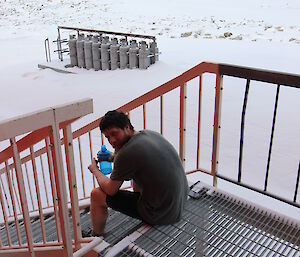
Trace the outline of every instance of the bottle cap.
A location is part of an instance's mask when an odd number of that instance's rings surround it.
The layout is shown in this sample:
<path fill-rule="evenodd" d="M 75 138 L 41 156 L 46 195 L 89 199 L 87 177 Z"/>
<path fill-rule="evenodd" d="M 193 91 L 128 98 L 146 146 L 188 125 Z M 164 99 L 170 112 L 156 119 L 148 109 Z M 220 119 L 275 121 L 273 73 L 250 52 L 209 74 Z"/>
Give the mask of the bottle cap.
<path fill-rule="evenodd" d="M 108 151 L 107 150 L 106 146 L 104 145 L 101 146 L 101 151 L 104 152 Z"/>

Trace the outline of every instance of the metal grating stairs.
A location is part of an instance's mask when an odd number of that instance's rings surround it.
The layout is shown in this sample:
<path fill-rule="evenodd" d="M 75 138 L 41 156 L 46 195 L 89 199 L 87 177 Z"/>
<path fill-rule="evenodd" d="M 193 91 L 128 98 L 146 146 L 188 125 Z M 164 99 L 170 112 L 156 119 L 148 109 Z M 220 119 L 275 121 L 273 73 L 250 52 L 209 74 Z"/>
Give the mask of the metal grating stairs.
<path fill-rule="evenodd" d="M 100 253 L 99 256 L 217 256 L 287 256 L 300 257 L 300 230 L 299 223 L 284 219 L 257 206 L 220 192 L 204 184 L 191 190 L 191 196 L 187 202 L 182 219 L 177 224 L 162 226 L 149 226 L 137 220 L 115 211 L 110 210 L 104 237 L 104 241 L 110 245 Z M 45 222 L 47 241 L 53 241 L 57 240 L 53 216 L 47 216 Z M 91 224 L 88 207 L 80 212 L 82 230 L 86 232 L 91 229 Z M 32 226 L 34 242 L 42 242 L 39 220 L 32 220 Z M 10 226 L 11 238 L 14 245 L 18 243 L 16 232 L 13 222 Z M 8 245 L 5 230 L 2 226 L 0 233 L 3 245 Z M 23 223 L 20 227 L 23 244 L 26 242 Z M 72 224 L 70 216 L 70 224 Z"/>

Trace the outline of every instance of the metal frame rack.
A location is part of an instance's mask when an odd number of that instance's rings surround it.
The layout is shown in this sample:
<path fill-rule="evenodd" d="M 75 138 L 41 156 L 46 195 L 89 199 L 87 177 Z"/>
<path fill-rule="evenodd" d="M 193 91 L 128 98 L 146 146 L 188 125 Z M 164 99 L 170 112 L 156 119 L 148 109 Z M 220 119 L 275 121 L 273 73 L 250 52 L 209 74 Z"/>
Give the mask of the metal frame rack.
<path fill-rule="evenodd" d="M 129 37 L 131 38 L 135 38 L 148 39 L 154 41 L 152 42 L 156 42 L 156 38 L 154 36 L 137 34 L 119 32 L 107 31 L 94 29 L 80 28 L 64 26 L 58 26 L 57 30 L 58 32 L 58 39 L 52 42 L 57 43 L 57 50 L 53 51 L 58 53 L 58 57 L 62 62 L 63 60 L 63 55 L 64 53 L 68 53 L 70 51 L 66 48 L 63 48 L 62 44 L 67 43 L 69 39 L 62 39 L 61 34 L 63 30 L 65 30 L 76 31 L 78 36 L 81 32 L 98 33 L 100 36 L 105 35 L 122 36 L 125 37 L 126 41 Z M 45 50 L 46 48 L 48 46 L 45 46 Z M 48 47 L 48 51 L 49 53 L 49 49 Z"/>

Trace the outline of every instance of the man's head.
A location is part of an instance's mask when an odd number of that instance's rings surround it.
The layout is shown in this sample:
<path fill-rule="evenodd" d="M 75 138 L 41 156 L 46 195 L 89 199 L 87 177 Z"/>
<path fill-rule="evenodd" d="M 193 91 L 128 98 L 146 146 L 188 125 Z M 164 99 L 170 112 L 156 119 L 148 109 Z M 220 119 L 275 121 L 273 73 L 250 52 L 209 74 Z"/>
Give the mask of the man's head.
<path fill-rule="evenodd" d="M 134 128 L 131 123 L 127 115 L 122 112 L 121 112 L 114 110 L 115 111 L 110 111 L 106 113 L 104 117 L 102 119 L 99 125 L 101 131 L 105 136 L 113 147 L 114 149 L 118 151 L 129 139 L 134 133 Z"/>

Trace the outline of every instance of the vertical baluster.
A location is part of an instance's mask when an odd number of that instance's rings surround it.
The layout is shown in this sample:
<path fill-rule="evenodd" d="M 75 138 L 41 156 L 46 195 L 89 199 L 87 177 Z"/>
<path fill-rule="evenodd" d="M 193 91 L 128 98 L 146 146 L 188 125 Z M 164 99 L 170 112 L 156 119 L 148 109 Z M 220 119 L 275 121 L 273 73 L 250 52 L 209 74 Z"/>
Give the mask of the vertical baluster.
<path fill-rule="evenodd" d="M 217 168 L 218 164 L 219 146 L 219 138 L 220 130 L 221 112 L 222 94 L 223 86 L 222 84 L 223 80 L 223 76 L 219 74 L 216 74 L 216 78 L 215 99 L 214 120 L 213 136 L 213 140 L 212 159 L 211 171 L 213 178 L 213 185 L 217 187 Z"/>
<path fill-rule="evenodd" d="M 25 163 L 24 166 L 25 166 L 25 170 L 27 178 L 28 183 L 28 187 L 30 195 L 31 202 L 33 210 L 33 211 L 36 210 L 35 207 L 33 199 L 32 192 L 31 184 L 29 178 L 27 163 Z"/>
<path fill-rule="evenodd" d="M 48 193 L 48 189 L 45 177 L 44 164 L 43 165 L 42 155 L 40 155 L 40 161 L 42 173 L 42 175 L 44 186 L 46 199 L 47 205 L 48 208 L 49 206 L 49 202 Z"/>
<path fill-rule="evenodd" d="M 85 183 L 83 170 L 82 155 L 81 146 L 80 137 L 78 137 L 77 140 L 78 140 L 79 154 L 80 159 L 81 175 L 82 182 L 83 194 L 84 199 L 86 196 Z"/>
<path fill-rule="evenodd" d="M 27 245 L 29 253 L 29 255 L 34 256 L 33 245 L 33 240 L 31 226 L 28 207 L 25 188 L 23 177 L 23 173 L 22 170 L 20 157 L 17 146 L 15 138 L 11 138 L 10 141 L 13 150 L 13 154 L 14 166 L 16 171 L 16 175 L 21 203 L 22 210 L 23 216 L 23 220 L 25 227 L 25 232 L 27 241 Z"/>
<path fill-rule="evenodd" d="M 143 104 L 143 129 L 146 129 L 146 106 L 147 105 Z"/>
<path fill-rule="evenodd" d="M 245 90 L 243 107 L 242 111 L 241 124 L 240 143 L 239 156 L 239 163 L 238 178 L 238 182 L 241 182 L 242 169 L 243 153 L 244 132 L 245 118 L 247 103 L 249 91 L 250 84 L 250 80 L 248 78 L 247 81 Z"/>
<path fill-rule="evenodd" d="M 185 167 L 185 161 L 186 163 L 185 154 L 185 145 L 186 139 L 185 141 L 186 133 L 186 97 L 187 99 L 186 92 L 186 83 L 182 84 L 184 85 L 180 85 L 180 118 L 179 131 L 180 129 L 179 136 L 179 155 L 182 162 L 184 169 Z"/>
<path fill-rule="evenodd" d="M 297 198 L 298 189 L 299 185 L 300 173 L 300 160 L 298 166 L 298 171 L 297 176 L 295 189 L 293 201 L 296 202 Z"/>
<path fill-rule="evenodd" d="M 93 161 L 93 155 L 92 144 L 91 131 L 88 132 L 89 136 L 89 140 L 90 154 L 91 164 Z M 93 174 L 93 188 L 95 188 L 95 183 L 96 185 L 95 181 L 95 177 Z"/>
<path fill-rule="evenodd" d="M 73 146 L 73 138 L 71 129 L 71 125 L 67 125 L 67 126 L 63 128 L 64 141 L 66 161 L 67 167 L 69 189 L 70 195 L 71 209 L 72 215 L 73 231 L 75 244 L 75 248 L 76 250 L 80 248 L 81 247 L 80 242 L 82 238 L 81 233 L 80 219 L 79 210 L 79 204 L 77 188 L 76 177 L 75 164 Z"/>
<path fill-rule="evenodd" d="M 30 153 L 32 165 L 34 178 L 36 191 L 37 201 L 38 205 L 39 217 L 41 227 L 42 237 L 43 243 L 46 243 L 45 230 L 43 213 L 42 209 L 42 205 L 41 201 L 39 185 L 38 180 L 37 170 L 36 167 L 35 156 L 33 146 L 30 146 Z"/>
<path fill-rule="evenodd" d="M 198 127 L 197 134 L 197 154 L 196 169 L 199 169 L 200 157 L 200 142 L 201 122 L 202 98 L 202 75 L 200 75 L 199 78 L 199 90 L 198 107 L 198 124 L 197 129 Z"/>
<path fill-rule="evenodd" d="M 5 190 L 4 184 L 3 183 L 2 176 L 0 176 L 0 180 L 4 195 L 7 205 L 9 217 L 10 216 L 14 215 L 12 213 L 12 212 L 8 199 L 7 194 Z"/>
<path fill-rule="evenodd" d="M 11 173 L 12 173 L 11 177 L 13 188 L 13 192 L 16 198 L 16 201 L 18 205 L 19 211 L 21 214 L 21 207 L 20 202 L 17 191 L 14 180 L 14 169 L 11 169 Z"/>
<path fill-rule="evenodd" d="M 2 208 L 2 212 L 4 221 L 5 227 L 8 243 L 9 246 L 11 246 L 11 240 L 10 233 L 8 227 L 9 229 L 7 214 L 5 209 L 5 205 L 3 196 L 2 192 L 3 186 L 1 187 L 0 185 L 0 200 Z"/>
<path fill-rule="evenodd" d="M 54 216 L 55 218 L 56 230 L 58 242 L 61 242 L 61 232 L 59 216 L 58 211 L 58 205 L 57 201 L 58 201 L 55 183 L 54 174 L 53 162 L 51 154 L 50 144 L 50 140 L 48 136 L 45 140 L 46 147 L 47 153 L 48 166 L 49 170 L 49 175 L 51 184 L 51 188 L 53 200 Z"/>
<path fill-rule="evenodd" d="M 52 126 L 52 132 L 50 135 L 50 142 L 52 146 L 51 151 L 53 163 L 55 184 L 58 198 L 58 210 L 60 222 L 61 232 L 63 247 L 67 256 L 72 256 L 72 247 L 71 230 L 69 222 L 67 202 L 66 180 L 65 179 L 63 163 L 62 157 L 60 136 L 59 125 L 55 120 Z"/>
<path fill-rule="evenodd" d="M 9 170 L 9 166 L 7 161 L 5 161 L 6 174 L 7 184 L 8 182 L 9 191 L 11 199 L 13 210 L 14 218 L 15 222 L 16 232 L 18 240 L 19 245 L 21 245 L 22 244 L 21 239 L 19 224 L 19 222 L 17 216 L 16 203 L 14 195 L 13 190 L 12 182 Z"/>
<path fill-rule="evenodd" d="M 280 85 L 277 85 L 277 87 L 275 103 L 273 116 L 272 127 L 271 133 L 270 142 L 269 148 L 268 155 L 267 165 L 265 178 L 264 191 L 267 191 L 268 180 L 270 164 L 272 151 L 273 140 L 275 127 L 276 121 L 277 110 L 278 104 L 279 95 L 280 89 Z"/>
<path fill-rule="evenodd" d="M 162 136 L 163 134 L 163 95 L 161 95 L 160 98 L 160 132 Z"/>

